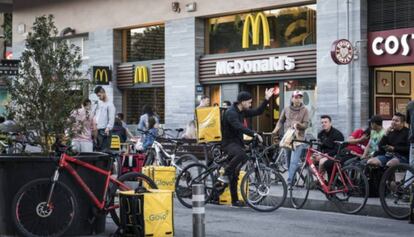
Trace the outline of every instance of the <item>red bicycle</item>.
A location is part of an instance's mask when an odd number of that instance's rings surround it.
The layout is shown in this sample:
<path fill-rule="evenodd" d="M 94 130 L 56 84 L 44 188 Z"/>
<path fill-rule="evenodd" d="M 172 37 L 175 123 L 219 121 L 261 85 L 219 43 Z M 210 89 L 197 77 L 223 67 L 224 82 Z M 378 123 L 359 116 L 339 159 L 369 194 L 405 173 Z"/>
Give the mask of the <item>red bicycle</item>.
<path fill-rule="evenodd" d="M 143 174 L 134 172 L 124 174 L 117 179 L 111 176 L 111 172 L 115 157 L 111 156 L 109 163 L 110 169 L 106 170 L 80 160 L 73 156 L 68 155 L 66 151 L 58 157 L 58 164 L 56 169 L 52 178 L 42 178 L 34 180 L 26 184 L 18 191 L 13 200 L 12 207 L 12 217 L 15 225 L 18 231 L 21 235 L 30 237 L 45 236 L 60 236 L 65 234 L 77 218 L 79 211 L 76 197 L 72 190 L 64 183 L 59 180 L 62 170 L 66 170 L 69 174 L 87 195 L 99 211 L 98 212 L 105 215 L 110 214 L 114 222 L 119 226 L 119 214 L 117 210 L 119 206 L 115 197 L 118 190 L 130 190 L 145 185 L 156 190 L 157 187 L 153 180 Z M 75 164 L 102 175 L 105 177 L 104 190 L 101 200 L 92 192 L 90 187 L 83 180 L 71 164 Z"/>
<path fill-rule="evenodd" d="M 303 207 L 306 202 L 312 185 L 326 195 L 327 199 L 333 202 L 341 212 L 349 214 L 354 214 L 363 209 L 367 201 L 369 189 L 367 178 L 357 166 L 349 166 L 341 167 L 341 163 L 340 160 L 320 152 L 313 148 L 314 145 L 320 145 L 315 139 L 310 141 L 298 141 L 309 145 L 304 162 L 297 169 L 291 182 L 292 184 L 290 188 L 290 199 L 293 206 L 298 209 Z M 314 163 L 316 157 L 326 158 L 333 161 L 333 168 L 327 180 L 318 170 Z M 339 146 L 338 150 L 345 146 L 347 142 L 336 142 Z M 316 177 L 316 182 L 314 181 L 314 177 Z"/>

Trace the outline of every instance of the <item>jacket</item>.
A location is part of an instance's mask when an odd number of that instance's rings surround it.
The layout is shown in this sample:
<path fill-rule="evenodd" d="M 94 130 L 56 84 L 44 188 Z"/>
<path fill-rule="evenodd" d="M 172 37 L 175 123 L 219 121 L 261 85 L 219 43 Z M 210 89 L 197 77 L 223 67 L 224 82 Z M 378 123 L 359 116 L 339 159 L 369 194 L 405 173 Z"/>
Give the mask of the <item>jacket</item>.
<path fill-rule="evenodd" d="M 383 147 L 383 146 L 388 145 L 395 147 L 393 152 L 397 154 L 406 158 L 410 157 L 409 156 L 409 143 L 408 139 L 409 133 L 409 129 L 405 127 L 404 127 L 400 130 L 393 130 L 383 137 L 378 145 L 379 150 L 373 154 L 375 155 L 373 156 L 384 155 L 386 152 Z"/>
<path fill-rule="evenodd" d="M 243 134 L 253 137 L 255 132 L 248 128 L 243 125 L 244 118 L 253 117 L 261 114 L 265 111 L 266 107 L 269 102 L 268 100 L 264 100 L 259 107 L 253 109 L 249 109 L 244 111 L 240 111 L 237 106 L 239 104 L 235 103 L 228 109 L 227 109 L 222 120 L 222 143 L 223 147 L 224 147 L 231 143 L 235 143 L 243 146 L 244 144 L 243 138 Z"/>
<path fill-rule="evenodd" d="M 292 106 L 290 106 L 284 109 L 281 114 L 280 118 L 276 126 L 280 128 L 283 123 L 284 127 L 284 132 L 285 132 L 290 128 L 292 127 L 293 123 L 300 123 L 304 125 L 304 126 L 297 130 L 295 134 L 297 139 L 304 140 L 305 135 L 305 131 L 308 127 L 309 123 L 309 113 L 306 107 L 302 104 L 301 106 L 297 108 Z"/>
<path fill-rule="evenodd" d="M 332 157 L 336 155 L 338 151 L 339 146 L 334 142 L 337 141 L 344 141 L 344 137 L 342 133 L 340 131 L 333 127 L 332 126 L 329 132 L 327 132 L 324 130 L 318 133 L 318 140 L 320 140 L 321 144 L 318 149 L 323 153 L 325 153 Z"/>

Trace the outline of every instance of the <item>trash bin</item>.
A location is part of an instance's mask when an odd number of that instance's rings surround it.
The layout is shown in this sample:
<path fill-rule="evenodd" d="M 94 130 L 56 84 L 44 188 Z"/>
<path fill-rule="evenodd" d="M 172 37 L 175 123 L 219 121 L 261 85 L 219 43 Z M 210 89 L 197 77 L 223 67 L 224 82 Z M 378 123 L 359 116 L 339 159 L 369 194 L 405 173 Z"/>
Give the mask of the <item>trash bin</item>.
<path fill-rule="evenodd" d="M 11 209 L 13 197 L 22 186 L 32 180 L 40 178 L 48 178 L 52 176 L 57 164 L 56 161 L 39 153 L 33 153 L 29 154 L 22 154 L 4 155 L 0 156 L 0 236 L 5 235 L 11 235 L 15 234 L 15 228 L 11 216 Z M 92 203 L 89 198 L 70 175 L 64 170 L 60 175 L 59 180 L 65 183 L 75 194 L 79 206 L 78 208 L 80 212 L 77 221 L 76 219 L 66 234 L 72 236 L 97 234 L 105 231 L 105 225 L 106 217 L 102 215 L 93 218 L 96 212 Z M 72 165 L 75 169 L 101 201 L 103 193 L 105 177 L 97 173 L 90 171 L 85 168 Z M 82 153 L 78 158 L 83 161 L 105 169 L 109 169 L 109 155 L 102 153 Z"/>

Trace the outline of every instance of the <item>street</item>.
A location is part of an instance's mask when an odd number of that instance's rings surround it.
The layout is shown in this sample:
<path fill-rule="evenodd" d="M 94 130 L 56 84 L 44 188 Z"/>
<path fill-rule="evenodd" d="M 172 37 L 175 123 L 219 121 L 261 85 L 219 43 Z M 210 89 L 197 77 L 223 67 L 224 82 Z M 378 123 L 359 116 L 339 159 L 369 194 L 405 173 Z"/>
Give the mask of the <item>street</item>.
<path fill-rule="evenodd" d="M 408 224 L 408 221 L 400 221 L 391 219 L 374 217 L 351 215 L 347 215 L 338 213 L 304 210 L 297 210 L 289 208 L 282 208 L 270 213 L 262 213 L 256 212 L 248 208 L 234 208 L 225 206 L 209 205 L 206 208 L 206 236 L 222 237 L 259 236 L 263 237 L 268 236 L 281 236 L 285 237 L 312 236 L 324 237 L 339 236 L 352 236 L 377 237 L 384 236 L 388 237 L 393 236 L 403 237 L 413 236 L 414 230 L 414 224 Z M 175 236 L 182 237 L 192 236 L 192 210 L 185 208 L 177 202 L 175 204 L 175 217 L 174 221 L 175 229 Z M 108 217 L 107 232 L 99 236 L 106 236 L 115 231 L 116 228 Z"/>

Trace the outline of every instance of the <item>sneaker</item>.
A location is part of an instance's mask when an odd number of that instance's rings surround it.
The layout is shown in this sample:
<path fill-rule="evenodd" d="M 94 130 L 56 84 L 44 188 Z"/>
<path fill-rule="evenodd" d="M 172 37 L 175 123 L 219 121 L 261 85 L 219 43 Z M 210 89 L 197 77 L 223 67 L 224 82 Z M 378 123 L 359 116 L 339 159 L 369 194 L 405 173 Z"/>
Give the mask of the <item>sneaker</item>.
<path fill-rule="evenodd" d="M 218 178 L 218 182 L 219 181 L 226 184 L 229 183 L 229 179 L 228 176 L 219 176 Z"/>
<path fill-rule="evenodd" d="M 243 202 L 239 201 L 236 201 L 232 203 L 232 207 L 237 207 L 238 208 L 245 207 L 245 204 Z"/>

